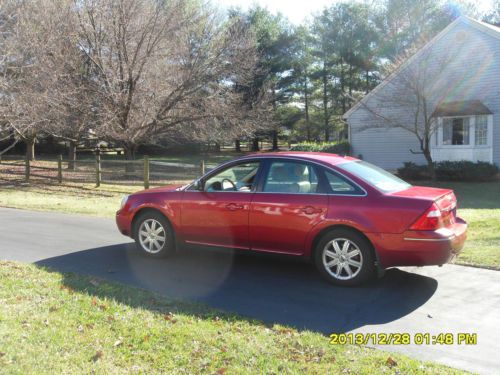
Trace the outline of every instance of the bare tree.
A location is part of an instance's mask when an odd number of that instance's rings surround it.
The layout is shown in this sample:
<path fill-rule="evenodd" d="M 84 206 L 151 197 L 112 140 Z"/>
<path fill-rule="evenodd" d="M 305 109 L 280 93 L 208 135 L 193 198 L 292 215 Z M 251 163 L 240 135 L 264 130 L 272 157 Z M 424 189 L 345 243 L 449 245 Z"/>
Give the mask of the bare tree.
<path fill-rule="evenodd" d="M 98 116 L 99 120 L 98 135 L 122 146 L 128 159 L 132 159 L 138 144 L 153 142 L 159 137 L 182 133 L 186 137 L 197 139 L 227 134 L 234 123 L 233 119 L 242 118 L 239 96 L 234 87 L 235 78 L 243 82 L 253 69 L 255 62 L 253 46 L 248 34 L 237 22 L 222 25 L 215 12 L 177 0 L 166 2 L 147 0 L 85 0 L 78 3 L 79 34 L 75 42 L 90 61 L 95 81 L 90 94 L 99 99 Z"/>
<path fill-rule="evenodd" d="M 64 141 L 68 143 L 68 169 L 75 169 L 76 153 L 77 147 L 90 137 L 92 128 L 98 126 L 96 113 L 99 106 L 99 100 L 91 94 L 94 86 L 94 75 L 91 62 L 75 41 L 78 36 L 78 22 L 72 0 L 64 1 L 50 2 L 51 6 L 56 4 L 55 15 L 47 15 L 52 22 L 45 22 L 37 27 L 37 35 L 50 35 L 49 40 L 40 41 L 38 45 L 43 45 L 37 54 L 38 69 L 44 77 L 44 95 L 39 95 L 39 99 L 46 104 L 48 121 L 43 128 L 43 133 Z"/>
<path fill-rule="evenodd" d="M 47 98 L 51 93 L 52 83 L 56 77 L 50 69 L 44 69 L 46 62 L 44 57 L 56 50 L 51 43 L 54 35 L 60 35 L 54 15 L 61 11 L 62 0 L 57 5 L 53 2 L 43 1 L 24 2 L 24 1 L 7 0 L 2 3 L 3 17 L 9 21 L 2 24 L 3 28 L 1 68 L 2 72 L 1 89 L 1 110 L 2 122 L 5 130 L 15 142 L 22 141 L 26 144 L 26 157 L 33 161 L 35 154 L 35 143 L 42 130 L 50 122 L 51 106 Z"/>
<path fill-rule="evenodd" d="M 2 29 L 1 62 L 2 77 L 1 84 L 1 110 L 2 122 L 4 133 L 14 142 L 4 152 L 20 141 L 24 141 L 27 147 L 25 156 L 30 159 L 34 159 L 34 146 L 36 139 L 36 129 L 39 124 L 30 116 L 35 106 L 29 105 L 27 83 L 32 81 L 33 57 L 29 47 L 22 43 L 28 39 L 25 32 L 26 19 L 23 12 L 23 4 L 15 1 L 4 1 L 1 5 L 2 18 L 1 25 Z"/>
<path fill-rule="evenodd" d="M 4 149 L 0 150 L 1 155 L 13 148 L 18 143 L 20 139 L 15 135 L 14 130 L 10 125 L 8 107 L 10 100 L 10 92 L 9 94 L 10 83 L 13 77 L 14 73 L 12 69 L 13 54 L 12 47 L 12 43 L 17 21 L 17 4 L 9 1 L 0 0 L 0 141 L 11 141 Z"/>
<path fill-rule="evenodd" d="M 248 85 L 256 71 L 256 57 L 254 37 L 242 21 L 234 18 L 224 22 L 214 10 L 178 0 L 163 2 L 151 0 L 34 0 L 29 2 L 5 0 L 14 15 L 6 17 L 2 2 L 0 27 L 6 29 L 4 19 L 11 19 L 9 31 L 1 41 L 3 49 L 1 91 L 2 132 L 28 144 L 27 157 L 34 158 L 34 145 L 37 137 L 47 134 L 69 142 L 70 160 L 74 160 L 76 147 L 92 130 L 97 136 L 124 148 L 128 159 L 133 159 L 137 146 L 144 143 L 155 143 L 159 138 L 212 141 L 227 140 L 249 135 L 262 124 L 261 120 L 268 109 L 264 104 L 265 93 L 248 102 L 240 88 Z"/>
<path fill-rule="evenodd" d="M 396 64 L 391 66 L 392 74 L 364 100 L 360 101 L 361 106 L 365 111 L 365 120 L 367 125 L 358 130 L 362 131 L 374 128 L 399 128 L 408 131 L 418 139 L 419 150 L 408 150 L 412 153 L 423 155 L 427 163 L 429 172 L 432 178 L 435 179 L 434 165 L 431 153 L 431 139 L 438 127 L 438 122 L 434 114 L 435 110 L 446 95 L 447 80 L 443 73 L 457 53 L 444 50 L 437 51 L 433 46 L 427 46 L 415 54 L 409 53 L 399 59 Z"/>

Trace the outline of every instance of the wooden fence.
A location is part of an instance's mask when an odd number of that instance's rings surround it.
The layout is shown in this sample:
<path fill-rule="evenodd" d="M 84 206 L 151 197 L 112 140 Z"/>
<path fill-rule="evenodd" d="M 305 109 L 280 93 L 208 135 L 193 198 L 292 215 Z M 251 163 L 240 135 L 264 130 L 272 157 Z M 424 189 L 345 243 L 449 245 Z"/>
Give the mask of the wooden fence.
<path fill-rule="evenodd" d="M 22 178 L 27 182 L 34 178 L 53 180 L 61 184 L 65 182 L 82 183 L 94 183 L 98 187 L 102 184 L 131 185 L 143 185 L 146 190 L 152 185 L 162 185 L 172 181 L 181 181 L 192 180 L 205 173 L 206 163 L 202 160 L 199 165 L 183 163 L 177 163 L 151 159 L 147 155 L 139 160 L 113 160 L 103 159 L 98 152 L 93 160 L 78 160 L 74 161 L 64 160 L 61 155 L 56 159 L 38 159 L 34 162 L 17 158 L 12 159 L 0 158 L 0 174 L 5 174 L 14 177 Z"/>

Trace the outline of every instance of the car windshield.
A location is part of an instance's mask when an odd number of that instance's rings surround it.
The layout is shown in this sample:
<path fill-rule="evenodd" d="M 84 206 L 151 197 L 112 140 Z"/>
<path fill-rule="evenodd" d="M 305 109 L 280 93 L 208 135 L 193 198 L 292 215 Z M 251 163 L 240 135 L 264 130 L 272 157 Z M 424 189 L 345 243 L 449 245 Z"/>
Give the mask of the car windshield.
<path fill-rule="evenodd" d="M 383 169 L 369 163 L 362 161 L 356 161 L 354 162 L 349 162 L 339 165 L 340 168 L 360 178 L 384 193 L 394 192 L 404 190 L 412 186 L 411 185 Z"/>

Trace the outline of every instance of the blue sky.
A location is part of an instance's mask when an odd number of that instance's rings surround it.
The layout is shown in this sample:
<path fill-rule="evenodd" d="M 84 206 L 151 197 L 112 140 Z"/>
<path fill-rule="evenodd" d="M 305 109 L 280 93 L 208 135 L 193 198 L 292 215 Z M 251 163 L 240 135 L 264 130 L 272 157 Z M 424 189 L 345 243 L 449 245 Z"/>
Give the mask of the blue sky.
<path fill-rule="evenodd" d="M 324 7 L 336 2 L 336 0 L 256 0 L 252 1 L 244 0 L 212 0 L 214 3 L 224 7 L 238 6 L 245 9 L 255 3 L 267 8 L 274 13 L 279 12 L 283 13 L 293 23 L 297 24 L 302 22 L 313 13 L 322 10 Z M 491 0 L 478 0 L 476 1 L 478 8 L 487 11 L 491 6 Z"/>

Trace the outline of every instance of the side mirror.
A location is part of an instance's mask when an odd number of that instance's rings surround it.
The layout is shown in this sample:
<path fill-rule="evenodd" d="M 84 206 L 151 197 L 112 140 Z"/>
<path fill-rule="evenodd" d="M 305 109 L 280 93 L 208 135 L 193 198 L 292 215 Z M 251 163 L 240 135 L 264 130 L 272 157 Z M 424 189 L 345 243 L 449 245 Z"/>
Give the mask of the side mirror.
<path fill-rule="evenodd" d="M 204 183 L 203 183 L 202 179 L 198 179 L 193 183 L 193 187 L 195 190 L 202 191 L 203 191 L 204 187 Z"/>

